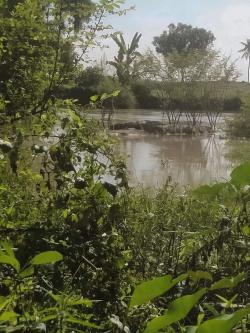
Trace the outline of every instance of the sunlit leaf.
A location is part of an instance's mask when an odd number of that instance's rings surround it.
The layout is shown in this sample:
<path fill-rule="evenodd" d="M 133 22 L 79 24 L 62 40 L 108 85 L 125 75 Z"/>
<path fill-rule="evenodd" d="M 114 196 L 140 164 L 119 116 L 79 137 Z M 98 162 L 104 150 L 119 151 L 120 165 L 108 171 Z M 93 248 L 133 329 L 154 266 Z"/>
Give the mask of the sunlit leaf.
<path fill-rule="evenodd" d="M 34 267 L 32 266 L 27 267 L 25 270 L 24 270 L 19 273 L 19 276 L 22 278 L 24 278 L 32 276 L 34 273 Z"/>
<path fill-rule="evenodd" d="M 8 255 L 0 254 L 0 263 L 10 265 L 18 272 L 20 271 L 20 265 L 17 259 L 14 257 Z"/>
<path fill-rule="evenodd" d="M 95 96 L 91 96 L 90 99 L 92 102 L 96 102 L 98 100 L 99 96 L 97 95 L 93 95 Z"/>
<path fill-rule="evenodd" d="M 214 319 L 208 320 L 204 322 L 197 328 L 196 333 L 227 333 L 231 332 L 234 327 L 246 316 L 250 313 L 250 308 L 246 308 L 246 309 L 236 311 L 236 312 L 232 314 L 219 316 L 219 317 Z"/>
<path fill-rule="evenodd" d="M 6 321 L 10 321 L 18 317 L 18 314 L 14 312 L 10 311 L 5 311 L 7 312 L 3 312 L 0 316 L 0 321 L 4 322 Z"/>
<path fill-rule="evenodd" d="M 131 298 L 130 304 L 130 308 L 137 305 L 140 305 L 149 301 L 165 293 L 166 292 L 178 283 L 186 278 L 187 276 L 185 273 L 178 278 L 174 279 L 169 275 L 153 279 L 142 283 L 137 286 L 136 287 Z"/>
<path fill-rule="evenodd" d="M 173 301 L 170 305 L 165 315 L 157 317 L 152 320 L 148 323 L 144 333 L 153 333 L 157 332 L 170 325 L 185 318 L 192 309 L 206 292 L 207 291 L 205 288 L 200 290 L 194 294 L 181 297 Z"/>
<path fill-rule="evenodd" d="M 245 186 L 250 184 L 250 162 L 245 162 L 247 163 L 242 164 L 234 169 L 231 174 L 231 183 L 237 187 L 237 188 Z"/>
<path fill-rule="evenodd" d="M 241 273 L 236 276 L 237 277 L 228 278 L 224 278 L 214 283 L 210 288 L 210 290 L 225 289 L 229 289 L 233 288 L 239 284 L 241 282 L 246 279 L 247 275 L 245 273 Z"/>
<path fill-rule="evenodd" d="M 208 280 L 212 281 L 213 280 L 212 276 L 209 272 L 203 271 L 188 271 L 189 276 L 191 277 L 194 282 L 195 280 L 195 282 L 203 279 L 204 280 Z"/>
<path fill-rule="evenodd" d="M 31 264 L 34 265 L 39 265 L 50 264 L 63 260 L 63 258 L 62 254 L 56 251 L 45 251 L 47 252 L 43 252 L 37 255 L 31 260 Z"/>

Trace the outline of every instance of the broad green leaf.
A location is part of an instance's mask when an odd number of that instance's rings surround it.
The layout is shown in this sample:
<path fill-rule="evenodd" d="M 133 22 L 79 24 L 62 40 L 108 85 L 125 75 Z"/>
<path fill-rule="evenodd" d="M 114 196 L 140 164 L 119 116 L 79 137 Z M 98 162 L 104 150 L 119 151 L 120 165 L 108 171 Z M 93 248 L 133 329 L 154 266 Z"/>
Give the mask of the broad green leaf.
<path fill-rule="evenodd" d="M 19 273 L 19 276 L 22 278 L 30 277 L 31 276 L 34 274 L 34 267 L 32 266 L 30 266 L 28 267 Z"/>
<path fill-rule="evenodd" d="M 224 278 L 214 283 L 210 288 L 210 290 L 225 289 L 229 289 L 233 288 L 239 284 L 241 282 L 247 278 L 245 277 L 247 277 L 245 273 L 241 273 L 236 276 L 237 277 L 228 278 Z"/>
<path fill-rule="evenodd" d="M 172 287 L 176 285 L 180 282 L 181 282 L 186 279 L 188 278 L 188 274 L 187 273 L 183 273 L 185 274 L 182 274 L 176 278 L 172 280 Z"/>
<path fill-rule="evenodd" d="M 204 322 L 197 328 L 196 333 L 230 333 L 235 326 L 246 316 L 250 313 L 250 307 L 245 309 L 236 311 L 232 314 L 219 316 L 219 317 L 214 319 L 208 320 Z"/>
<path fill-rule="evenodd" d="M 0 316 L 0 323 L 1 321 L 3 322 L 12 320 L 18 317 L 18 314 L 14 312 L 10 311 L 9 312 L 7 311 L 5 312 L 3 312 Z"/>
<path fill-rule="evenodd" d="M 231 176 L 231 180 L 230 182 L 238 188 L 242 187 L 246 185 L 250 184 L 250 162 L 245 162 L 247 163 L 242 164 L 233 170 L 230 176 Z"/>
<path fill-rule="evenodd" d="M 168 310 L 167 310 L 165 315 L 158 317 L 154 318 L 153 320 L 148 323 L 144 333 L 153 333 L 157 332 L 170 325 L 185 318 L 192 309 L 206 292 L 208 290 L 204 288 L 200 290 L 194 294 L 181 297 L 173 301 L 170 305 Z"/>
<path fill-rule="evenodd" d="M 212 276 L 209 272 L 203 271 L 189 271 L 188 274 L 192 279 L 194 282 L 195 280 L 195 282 L 203 279 L 204 280 L 208 280 L 212 281 L 213 280 Z"/>
<path fill-rule="evenodd" d="M 173 280 L 171 276 L 169 275 L 153 279 L 142 283 L 137 286 L 136 287 L 131 298 L 130 304 L 130 308 L 134 306 L 143 304 L 144 303 L 148 302 L 157 297 L 165 293 L 166 292 L 178 283 L 186 278 L 187 276 L 188 275 L 184 274 L 179 277 Z"/>
<path fill-rule="evenodd" d="M 56 251 L 45 251 L 47 252 L 43 252 L 37 255 L 31 260 L 31 264 L 34 265 L 38 265 L 51 264 L 62 260 L 63 258 L 62 254 Z"/>
<path fill-rule="evenodd" d="M 20 271 L 20 265 L 18 260 L 14 257 L 8 255 L 0 254 L 0 263 L 10 265 L 18 272 Z"/>
<path fill-rule="evenodd" d="M 2 311 L 7 305 L 11 303 L 11 299 L 6 297 L 0 296 L 0 311 Z"/>

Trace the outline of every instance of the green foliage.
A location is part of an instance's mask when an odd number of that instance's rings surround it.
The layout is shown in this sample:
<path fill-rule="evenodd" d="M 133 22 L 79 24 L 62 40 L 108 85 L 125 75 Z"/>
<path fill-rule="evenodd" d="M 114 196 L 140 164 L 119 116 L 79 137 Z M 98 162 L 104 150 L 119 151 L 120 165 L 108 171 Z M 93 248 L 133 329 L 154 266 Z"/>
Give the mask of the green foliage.
<path fill-rule="evenodd" d="M 220 316 L 217 318 L 209 320 L 206 321 L 202 324 L 196 329 L 193 331 L 196 333 L 207 333 L 211 332 L 218 333 L 224 333 L 231 332 L 234 327 L 245 317 L 250 313 L 250 308 L 246 308 L 246 309 L 237 311 L 232 314 L 224 315 Z"/>
<path fill-rule="evenodd" d="M 48 251 L 41 253 L 37 255 L 31 260 L 31 264 L 34 265 L 42 265 L 46 264 L 53 263 L 60 261 L 64 258 L 62 256 L 59 252 L 55 251 Z"/>
<path fill-rule="evenodd" d="M 222 290 L 219 301 L 226 300 L 223 313 L 227 331 L 244 317 L 248 308 L 234 312 L 232 288 L 237 290 L 237 307 L 245 303 L 241 284 L 248 291 L 249 282 L 245 273 L 249 256 L 249 188 L 248 164 L 235 170 L 227 184 L 210 186 L 194 194 L 180 195 L 172 184 L 168 183 L 160 190 L 154 192 L 129 189 L 125 162 L 117 158 L 115 141 L 99 122 L 87 116 L 90 111 L 108 106 L 131 107 L 136 103 L 134 94 L 141 98 L 150 91 L 137 86 L 120 88 L 118 81 L 108 77 L 100 77 L 98 69 L 93 68 L 81 72 L 85 54 L 89 46 L 97 46 L 96 36 L 106 37 L 105 16 L 115 13 L 124 14 L 120 7 L 123 1 L 100 0 L 100 2 L 55 0 L 25 0 L 21 1 L 1 1 L 0 6 L 0 73 L 1 77 L 0 96 L 1 127 L 0 150 L 0 229 L 2 241 L 0 247 L 0 332 L 49 332 L 53 333 L 107 331 L 137 331 L 145 328 L 145 321 L 155 332 L 160 327 L 172 326 L 173 331 L 197 322 L 197 330 L 207 330 L 205 323 L 217 318 L 216 326 L 221 320 L 213 315 L 220 312 L 218 297 L 213 295 L 213 290 Z M 141 58 L 137 51 L 141 35 L 137 33 L 128 47 L 121 36 L 112 36 L 119 47 L 119 53 L 115 62 L 120 83 L 126 86 L 132 82 L 139 70 Z M 75 82 L 79 85 L 78 97 L 84 90 L 85 97 L 79 101 L 82 105 L 87 95 L 87 107 L 79 107 L 76 100 L 60 99 L 60 93 Z M 205 306 L 209 313 L 201 313 L 204 302 L 197 306 L 206 294 Z M 198 108 L 195 94 L 190 95 L 190 103 Z M 129 296 L 133 285 L 137 285 L 132 296 L 128 313 Z M 176 57 L 172 60 L 182 65 L 182 57 Z M 221 280 L 213 284 L 212 275 Z M 220 104 L 211 99 L 209 106 Z M 138 286 L 138 281 L 149 279 Z M 154 279 L 156 275 L 164 277 Z"/>
<path fill-rule="evenodd" d="M 168 31 L 164 31 L 163 34 L 158 37 L 154 37 L 154 44 L 156 47 L 157 52 L 161 53 L 165 55 L 174 51 L 176 51 L 179 53 L 187 53 L 194 50 L 203 50 L 201 51 L 207 50 L 210 45 L 214 42 L 215 38 L 211 31 L 207 31 L 204 29 L 199 28 L 195 28 L 190 25 L 180 23 L 179 22 L 177 26 L 173 23 L 168 26 Z"/>
<path fill-rule="evenodd" d="M 250 40 L 248 39 L 247 38 L 246 42 L 241 42 L 241 43 L 243 47 L 239 52 L 243 53 L 242 54 L 242 57 L 248 60 L 248 82 L 249 84 L 250 74 Z"/>
<path fill-rule="evenodd" d="M 233 137 L 245 138 L 249 138 L 250 136 L 250 126 L 249 128 L 250 121 L 249 102 L 247 98 L 244 102 L 240 113 L 235 115 L 233 119 L 234 120 L 229 121 L 228 124 L 228 133 Z"/>
<path fill-rule="evenodd" d="M 132 80 L 136 78 L 136 74 L 137 60 L 140 54 L 137 50 L 139 46 L 139 41 L 142 35 L 137 32 L 134 36 L 130 44 L 127 46 L 124 39 L 122 34 L 117 35 L 113 34 L 112 38 L 119 48 L 117 57 L 115 57 L 114 61 L 110 61 L 107 63 L 111 65 L 116 68 L 117 75 L 119 80 L 122 85 L 129 85 Z"/>
<path fill-rule="evenodd" d="M 92 309 L 93 304 L 90 300 L 71 294 L 60 294 L 56 295 L 47 289 L 50 283 L 46 282 L 46 288 L 42 287 L 41 284 L 35 273 L 34 266 L 39 265 L 50 265 L 62 260 L 63 256 L 58 252 L 44 252 L 40 253 L 30 260 L 29 264 L 24 265 L 24 268 L 19 272 L 20 263 L 16 258 L 11 245 L 5 241 L 1 244 L 12 260 L 7 260 L 0 263 L 7 265 L 12 265 L 16 270 L 17 276 L 6 277 L 3 283 L 8 290 L 8 294 L 4 296 L 0 296 L 0 326 L 1 332 L 37 332 L 42 331 L 59 332 L 63 333 L 76 328 L 78 332 L 83 332 L 81 328 L 85 327 L 100 329 L 100 326 L 93 323 L 89 320 L 93 315 L 86 313 L 82 313 L 83 307 Z M 37 292 L 41 292 L 45 292 L 46 299 L 43 304 L 34 298 Z M 43 280 L 47 279 L 47 276 L 43 275 Z M 12 264 L 15 259 L 15 265 Z M 44 298 L 44 295 L 39 295 Z"/>
<path fill-rule="evenodd" d="M 172 279 L 170 275 L 154 279 L 150 281 L 145 282 L 136 287 L 131 299 L 130 306 L 131 307 L 142 304 L 153 299 L 154 298 L 159 296 L 166 292 L 170 289 L 175 285 L 180 282 L 186 278 L 185 274 L 176 279 Z"/>
<path fill-rule="evenodd" d="M 157 317 L 149 321 L 144 332 L 147 333 L 155 333 L 161 331 L 178 322 L 181 329 L 181 331 L 185 330 L 185 326 L 181 325 L 181 323 L 188 315 L 193 308 L 197 306 L 197 304 L 208 291 L 212 291 L 218 288 L 233 288 L 246 276 L 243 274 L 231 279 L 226 279 L 216 282 L 209 288 L 203 288 L 190 295 L 185 295 L 177 298 L 169 304 L 168 308 L 163 315 Z M 230 314 L 225 314 L 217 316 L 215 318 L 203 321 L 204 319 L 204 314 L 199 315 L 197 326 L 192 327 L 188 326 L 186 328 L 189 333 L 190 328 L 192 332 L 229 332 L 245 317 L 250 313 L 250 309 L 248 306 L 247 308 L 236 311 Z M 146 282 L 144 282 L 137 287 L 134 292 L 131 299 L 131 305 L 140 305 L 155 298 L 156 294 L 157 293 L 151 292 L 152 288 L 157 291 L 158 296 L 165 294 L 166 290 L 170 289 L 176 284 L 173 284 L 171 288 L 169 281 L 166 281 L 166 277 L 162 277 Z M 181 276 L 176 278 L 175 280 L 180 282 L 189 275 Z M 141 292 L 143 297 L 146 294 L 148 295 L 144 299 L 140 298 L 140 300 L 138 293 Z M 165 278 L 165 290 L 162 285 Z M 167 280 L 171 280 L 171 276 L 169 276 Z M 134 302 L 139 299 L 138 303 Z M 207 272 L 203 272 L 203 276 Z"/>

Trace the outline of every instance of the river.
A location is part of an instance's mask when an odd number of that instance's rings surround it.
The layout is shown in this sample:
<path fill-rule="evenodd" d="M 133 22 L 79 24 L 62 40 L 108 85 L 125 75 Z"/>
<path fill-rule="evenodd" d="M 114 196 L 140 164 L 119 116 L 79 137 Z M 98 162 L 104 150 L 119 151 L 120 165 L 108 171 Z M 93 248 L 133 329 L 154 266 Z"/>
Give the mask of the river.
<path fill-rule="evenodd" d="M 158 187 L 163 185 L 166 181 L 170 180 L 183 186 L 188 186 L 195 187 L 199 185 L 227 179 L 233 167 L 233 163 L 228 157 L 228 147 L 227 140 L 222 138 L 222 129 L 225 124 L 225 119 L 232 117 L 232 114 L 224 114 L 220 119 L 218 123 L 219 132 L 215 135 L 209 136 L 191 136 L 159 135 L 148 134 L 142 131 L 137 131 L 133 129 L 125 131 L 118 131 L 113 133 L 120 138 L 119 149 L 120 154 L 126 158 L 131 185 L 143 184 L 147 187 Z M 115 115 L 113 120 L 115 123 L 119 122 L 142 121 L 158 121 L 162 119 L 162 115 L 160 111 L 150 110 L 120 110 Z M 206 116 L 204 115 L 203 123 L 206 123 Z"/>

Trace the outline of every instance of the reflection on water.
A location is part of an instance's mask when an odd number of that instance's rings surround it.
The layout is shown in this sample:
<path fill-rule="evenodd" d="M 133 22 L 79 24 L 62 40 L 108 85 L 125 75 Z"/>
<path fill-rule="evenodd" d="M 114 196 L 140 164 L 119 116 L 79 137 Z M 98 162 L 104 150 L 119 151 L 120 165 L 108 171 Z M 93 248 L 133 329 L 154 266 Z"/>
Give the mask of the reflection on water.
<path fill-rule="evenodd" d="M 120 151 L 122 155 L 127 157 L 127 163 L 130 174 L 131 184 L 141 183 L 147 186 L 162 186 L 170 176 L 173 181 L 183 185 L 197 186 L 201 184 L 209 183 L 227 178 L 232 168 L 232 162 L 225 157 L 227 150 L 226 141 L 215 137 L 201 137 L 159 136 L 131 133 L 131 135 L 125 135 L 121 136 Z"/>
<path fill-rule="evenodd" d="M 116 111 L 113 117 L 113 123 L 135 122 L 138 121 L 167 121 L 166 116 L 164 119 L 161 110 L 157 110 L 135 109 L 124 109 L 122 110 L 116 110 Z M 230 119 L 233 117 L 233 113 L 223 113 L 220 118 L 219 116 L 218 122 L 218 126 L 223 126 L 225 122 L 225 119 Z M 206 115 L 204 113 L 201 118 L 203 124 L 208 124 L 208 120 Z M 186 113 L 184 112 L 183 111 L 180 121 L 186 121 Z"/>

